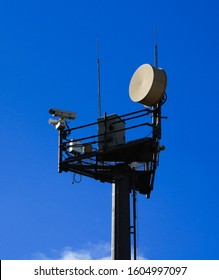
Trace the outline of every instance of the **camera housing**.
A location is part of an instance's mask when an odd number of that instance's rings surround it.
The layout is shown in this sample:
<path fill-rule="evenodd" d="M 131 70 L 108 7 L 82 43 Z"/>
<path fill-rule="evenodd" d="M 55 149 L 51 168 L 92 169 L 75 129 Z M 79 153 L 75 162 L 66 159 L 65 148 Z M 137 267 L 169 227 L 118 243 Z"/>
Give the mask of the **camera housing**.
<path fill-rule="evenodd" d="M 63 130 L 66 126 L 66 121 L 64 119 L 60 119 L 58 120 L 52 119 L 50 118 L 48 122 L 50 124 L 54 126 L 56 126 L 54 127 L 58 130 Z"/>
<path fill-rule="evenodd" d="M 76 113 L 74 112 L 63 110 L 58 109 L 54 108 L 51 108 L 49 111 L 49 113 L 56 117 L 58 117 L 62 119 L 66 119 L 73 120 L 76 118 Z"/>

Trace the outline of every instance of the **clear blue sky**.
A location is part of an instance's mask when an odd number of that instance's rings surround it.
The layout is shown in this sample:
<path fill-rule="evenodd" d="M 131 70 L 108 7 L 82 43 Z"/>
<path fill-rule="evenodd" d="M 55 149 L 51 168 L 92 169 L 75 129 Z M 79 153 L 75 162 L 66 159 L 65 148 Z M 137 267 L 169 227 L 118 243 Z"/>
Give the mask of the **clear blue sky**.
<path fill-rule="evenodd" d="M 0 147 L 1 163 L 0 188 L 0 259 L 34 259 L 87 258 L 96 259 L 110 257 L 111 221 L 111 185 L 83 177 L 81 184 L 72 184 L 72 173 L 57 174 L 57 133 L 52 126 L 48 126 L 48 108 L 56 107 L 77 112 L 77 118 L 72 125 L 78 125 L 96 121 L 98 113 L 97 104 L 96 41 L 98 37 L 100 47 L 102 104 L 103 112 L 121 114 L 142 109 L 141 105 L 133 103 L 128 97 L 128 89 L 130 78 L 137 67 L 144 63 L 153 63 L 154 26 L 157 26 L 159 53 L 159 66 L 166 70 L 168 77 L 168 102 L 164 105 L 163 113 L 169 117 L 163 124 L 163 135 L 162 142 L 167 148 L 161 155 L 153 192 L 149 201 L 143 196 L 138 196 L 138 239 L 139 257 L 150 259 L 219 259 L 219 202 L 218 157 L 219 153 L 218 132 L 218 104 L 219 100 L 218 79 L 218 51 L 219 47 L 218 30 L 219 25 L 218 14 L 219 5 L 217 0 L 201 1 L 148 1 L 142 0 L 128 1 L 112 0 L 108 1 L 86 0 L 79 1 L 37 0 L 28 1 L 2 0 L 0 4 L 0 83 L 1 143 Z"/>

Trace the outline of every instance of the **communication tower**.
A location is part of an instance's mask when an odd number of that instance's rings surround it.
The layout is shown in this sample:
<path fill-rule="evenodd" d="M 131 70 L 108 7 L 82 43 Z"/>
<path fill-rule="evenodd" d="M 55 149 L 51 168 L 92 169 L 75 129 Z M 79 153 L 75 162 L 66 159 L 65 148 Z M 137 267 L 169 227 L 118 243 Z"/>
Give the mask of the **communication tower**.
<path fill-rule="evenodd" d="M 155 66 L 148 64 L 143 64 L 136 70 L 131 79 L 129 87 L 129 94 L 132 101 L 139 103 L 143 105 L 143 109 L 133 112 L 121 115 L 113 114 L 101 116 L 94 122 L 79 126 L 70 128 L 67 122 L 68 119 L 72 120 L 76 117 L 76 113 L 54 109 L 49 109 L 51 114 L 59 118 L 58 120 L 50 119 L 49 123 L 55 126 L 59 133 L 58 140 L 58 172 L 71 172 L 89 177 L 102 182 L 107 182 L 112 184 L 112 259 L 117 260 L 126 260 L 131 259 L 131 237 L 133 237 L 134 259 L 136 259 L 136 210 L 135 205 L 137 192 L 149 198 L 154 186 L 155 173 L 159 162 L 159 152 L 165 149 L 160 145 L 161 133 L 161 108 L 166 100 L 166 93 L 167 77 L 164 70 Z M 79 136 L 82 130 L 86 130 L 89 127 L 98 128 L 98 132 L 84 137 Z M 138 131 L 130 134 L 138 135 L 139 130 L 143 131 L 143 137 L 136 139 L 127 139 L 126 135 L 131 131 Z M 133 202 L 132 213 L 133 216 L 131 220 L 130 203 Z"/>

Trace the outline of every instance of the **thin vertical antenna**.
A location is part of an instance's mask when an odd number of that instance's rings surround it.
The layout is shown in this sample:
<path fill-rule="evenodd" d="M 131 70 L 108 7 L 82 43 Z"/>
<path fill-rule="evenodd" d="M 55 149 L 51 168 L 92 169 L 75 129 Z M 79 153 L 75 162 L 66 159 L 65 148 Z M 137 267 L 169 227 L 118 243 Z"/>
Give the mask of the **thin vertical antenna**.
<path fill-rule="evenodd" d="M 102 114 L 101 111 L 101 97 L 100 82 L 100 65 L 99 50 L 99 43 L 97 39 L 96 51 L 97 59 L 97 71 L 98 87 L 98 116 L 100 119 Z"/>
<path fill-rule="evenodd" d="M 157 36 L 157 29 L 155 25 L 154 30 L 154 66 L 157 67 L 158 67 L 158 51 Z"/>
<path fill-rule="evenodd" d="M 161 101 L 154 106 L 153 121 L 152 120 L 154 128 L 153 129 L 154 138 L 158 141 L 161 139 Z M 158 67 L 158 51 L 157 34 L 157 28 L 155 24 L 154 29 L 154 65 L 157 69 Z"/>

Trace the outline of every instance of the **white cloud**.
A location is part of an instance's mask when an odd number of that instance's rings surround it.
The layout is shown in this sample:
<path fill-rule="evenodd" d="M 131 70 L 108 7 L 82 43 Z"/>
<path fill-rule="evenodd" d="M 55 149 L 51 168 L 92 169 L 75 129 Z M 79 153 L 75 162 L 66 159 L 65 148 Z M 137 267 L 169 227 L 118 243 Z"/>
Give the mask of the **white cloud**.
<path fill-rule="evenodd" d="M 77 252 L 72 250 L 71 248 L 68 248 L 64 249 L 61 253 L 60 259 L 63 260 L 91 260 L 92 258 L 92 257 L 90 253 L 90 252 L 83 250 L 82 252 L 82 250 Z"/>
<path fill-rule="evenodd" d="M 49 259 L 46 254 L 39 252 L 35 253 L 34 253 L 32 258 L 30 259 L 44 260 L 49 260 Z"/>
<path fill-rule="evenodd" d="M 89 243 L 86 249 L 75 251 L 70 247 L 64 249 L 61 253 L 61 259 L 64 260 L 98 260 L 111 259 L 110 246 L 110 244 L 108 243 L 103 243 L 93 244 Z"/>
<path fill-rule="evenodd" d="M 102 242 L 97 244 L 88 243 L 85 249 L 82 249 L 76 250 L 71 247 L 66 247 L 61 250 L 62 251 L 52 250 L 51 249 L 50 254 L 40 253 L 35 254 L 34 257 L 36 259 L 46 260 L 50 259 L 63 260 L 110 260 L 111 258 L 111 244 Z M 139 260 L 143 260 L 147 259 L 143 256 L 144 255 L 140 253 L 138 254 L 137 255 L 137 259 Z M 133 260 L 133 255 L 132 258 Z"/>
<path fill-rule="evenodd" d="M 50 253 L 46 254 L 41 252 L 39 252 L 33 255 L 33 258 L 36 259 L 46 260 L 50 259 L 65 260 L 104 260 L 111 259 L 111 251 L 110 253 L 111 248 L 109 243 L 107 243 L 101 242 L 103 243 L 94 244 L 90 244 L 92 243 L 87 244 L 86 249 L 82 249 L 76 250 L 74 248 L 70 247 L 66 247 L 64 248 L 60 251 L 54 250 L 50 250 Z"/>

